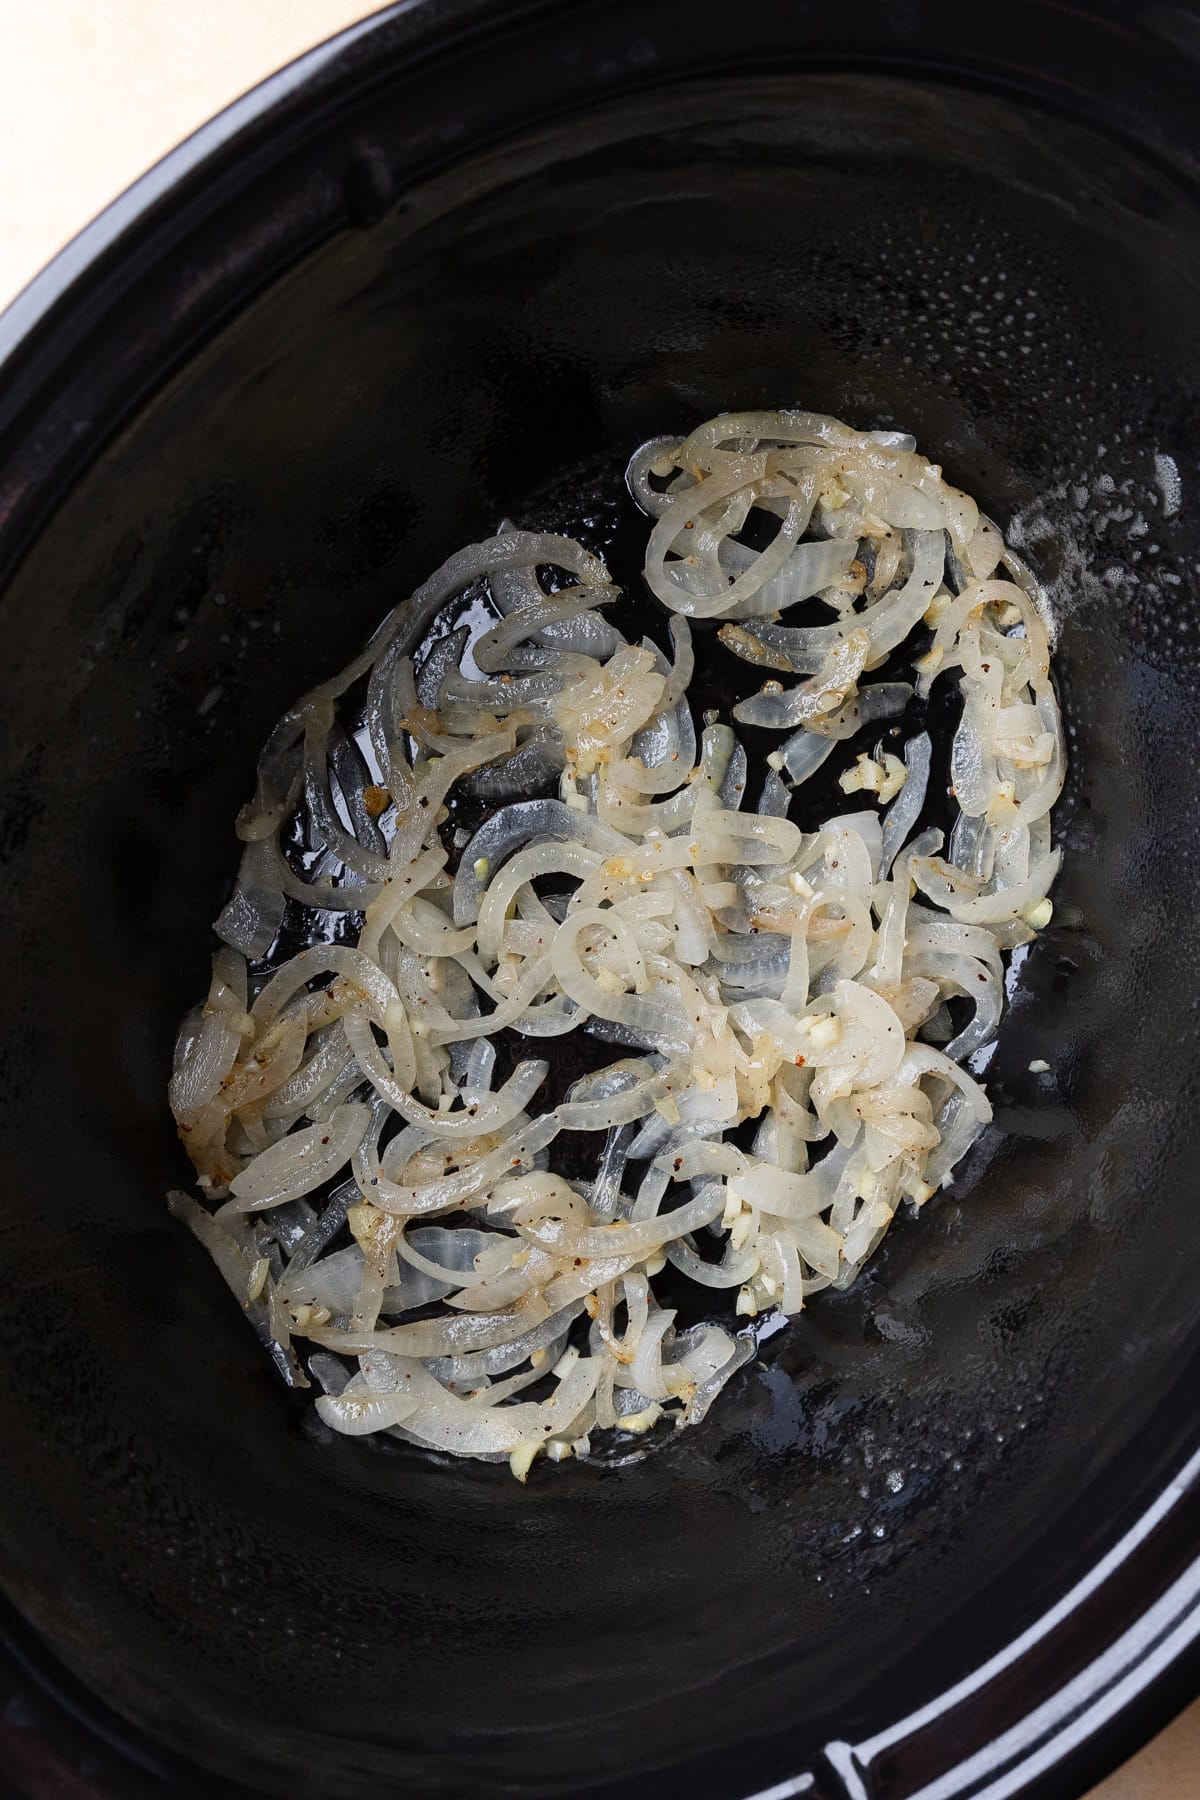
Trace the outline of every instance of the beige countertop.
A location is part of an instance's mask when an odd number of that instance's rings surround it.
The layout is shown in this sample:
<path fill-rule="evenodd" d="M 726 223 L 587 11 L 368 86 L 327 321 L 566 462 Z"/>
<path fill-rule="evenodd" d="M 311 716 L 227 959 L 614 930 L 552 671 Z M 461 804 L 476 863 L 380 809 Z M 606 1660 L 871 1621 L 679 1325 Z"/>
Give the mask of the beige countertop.
<path fill-rule="evenodd" d="M 308 47 L 376 9 L 355 0 L 85 0 L 0 0 L 0 308 L 77 229 L 172 145 L 259 79 Z M 1187 1800 L 1200 1793 L 1200 1701 L 1090 1796 L 1091 1800 Z"/>

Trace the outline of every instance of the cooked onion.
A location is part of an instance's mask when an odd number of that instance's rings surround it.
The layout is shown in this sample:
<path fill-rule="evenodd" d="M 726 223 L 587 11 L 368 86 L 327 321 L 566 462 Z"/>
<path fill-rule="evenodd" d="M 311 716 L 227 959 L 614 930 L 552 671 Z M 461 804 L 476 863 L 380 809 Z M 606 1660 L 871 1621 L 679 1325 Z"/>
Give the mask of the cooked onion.
<path fill-rule="evenodd" d="M 1064 740 L 1037 586 L 989 521 L 898 433 L 860 433 L 819 414 L 730 414 L 640 449 L 628 467 L 629 492 L 652 519 L 644 580 L 671 614 L 661 638 L 630 643 L 600 610 L 619 598 L 602 562 L 572 539 L 512 529 L 457 553 L 388 619 L 359 657 L 287 713 L 269 739 L 236 829 L 245 846 L 207 996 L 179 1031 L 169 1099 L 206 1203 L 176 1193 L 169 1204 L 211 1253 L 287 1380 L 304 1383 L 291 1340 L 308 1338 L 324 1422 L 350 1436 L 386 1431 L 442 1452 L 506 1461 L 523 1481 L 536 1454 L 588 1454 L 593 1432 L 696 1424 L 755 1349 L 753 1319 L 852 1281 L 905 1200 L 920 1208 L 951 1175 L 991 1116 L 986 1092 L 961 1064 L 996 1034 L 1004 1001 L 1004 953 L 1046 924 L 1059 860 L 1048 818 L 1065 776 Z M 794 789 L 864 728 L 902 718 L 914 691 L 908 679 L 869 679 L 904 646 L 920 694 L 952 672 L 963 701 L 949 756 L 958 817 L 949 837 L 920 828 L 936 749 L 927 731 L 847 758 L 841 784 L 869 803 L 804 831 L 788 816 Z M 743 812 L 748 755 L 728 723 L 688 703 L 696 659 L 688 618 L 721 620 L 720 641 L 743 664 L 793 677 L 734 695 L 733 718 L 790 735 L 769 755 L 756 809 Z M 551 1103 L 548 1058 L 496 1066 L 499 1032 L 538 1038 L 583 1028 L 624 1052 Z M 666 1261 L 727 1309 L 730 1324 L 679 1329 L 653 1283 Z M 572 1185 L 547 1166 L 573 1133 L 605 1133 L 589 1182 Z M 434 612 L 471 589 L 475 620 L 439 636 L 417 669 L 411 654 Z M 472 834 L 447 835 L 455 796 L 501 803 Z M 279 939 L 289 901 L 303 909 L 305 949 L 285 957 Z M 827 608 L 827 623 L 780 621 L 800 601 Z M 753 1148 L 736 1148 L 728 1133 L 755 1118 Z"/>

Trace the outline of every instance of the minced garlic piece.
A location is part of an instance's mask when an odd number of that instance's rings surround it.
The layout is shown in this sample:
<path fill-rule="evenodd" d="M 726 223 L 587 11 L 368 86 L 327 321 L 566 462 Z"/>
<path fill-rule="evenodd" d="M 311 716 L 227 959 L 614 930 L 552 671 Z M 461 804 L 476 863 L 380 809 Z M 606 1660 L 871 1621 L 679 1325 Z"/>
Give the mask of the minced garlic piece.
<path fill-rule="evenodd" d="M 739 1250 L 744 1246 L 755 1227 L 755 1217 L 751 1211 L 745 1210 L 740 1212 L 730 1228 L 730 1245 L 735 1250 Z"/>
<path fill-rule="evenodd" d="M 846 794 L 862 790 L 875 794 L 882 803 L 888 803 L 900 792 L 907 778 L 907 770 L 901 759 L 890 753 L 885 753 L 879 762 L 864 752 L 857 756 L 854 765 L 839 777 L 839 785 Z"/>
<path fill-rule="evenodd" d="M 636 1413 L 619 1416 L 618 1422 L 619 1428 L 640 1434 L 650 1430 L 662 1413 L 662 1405 L 654 1400 L 647 1407 Z"/>
<path fill-rule="evenodd" d="M 509 1460 L 511 1472 L 523 1486 L 527 1480 L 529 1471 L 534 1460 L 546 1448 L 543 1444 L 531 1441 L 519 1445 L 511 1454 Z"/>
<path fill-rule="evenodd" d="M 807 1031 L 814 1045 L 821 1048 L 827 1047 L 837 1042 L 841 1034 L 841 1023 L 833 1016 L 825 1015 L 818 1018 L 812 1018 L 806 1021 Z"/>

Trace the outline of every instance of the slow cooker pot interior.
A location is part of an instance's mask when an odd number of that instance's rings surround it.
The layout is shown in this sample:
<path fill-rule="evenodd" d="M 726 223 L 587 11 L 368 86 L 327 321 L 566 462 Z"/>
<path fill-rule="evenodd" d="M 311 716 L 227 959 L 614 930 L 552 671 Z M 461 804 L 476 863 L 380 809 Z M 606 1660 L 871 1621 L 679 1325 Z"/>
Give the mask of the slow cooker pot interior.
<path fill-rule="evenodd" d="M 780 1778 L 820 1742 L 894 1717 L 961 1672 L 964 1617 L 974 1655 L 1003 1640 L 1130 1514 L 1154 1469 L 1123 1454 L 1176 1375 L 1193 1331 L 1196 973 L 1184 959 L 1197 853 L 1195 511 L 1172 514 L 1171 465 L 1195 466 L 1200 230 L 1194 205 L 1154 166 L 1079 129 L 962 88 L 832 74 L 681 88 L 563 124 L 429 181 L 373 228 L 332 241 L 227 326 L 147 406 L 65 502 L 4 597 L 7 698 L 0 738 L 7 857 L 5 1337 L 20 1375 L 0 1406 L 9 1474 L 1 1497 L 4 1585 L 59 1656 L 117 1709 L 207 1767 L 291 1795 L 579 1790 L 686 1764 L 691 1795 L 733 1793 Z M 724 408 L 794 403 L 911 431 L 1016 539 L 1055 591 L 1073 773 L 1056 825 L 1068 853 L 1053 927 L 1022 962 L 989 1074 L 998 1120 L 952 1191 L 900 1228 L 851 1294 L 821 1297 L 731 1389 L 705 1425 L 628 1466 L 539 1468 L 526 1491 L 497 1471 L 316 1436 L 304 1406 L 282 1392 L 204 1255 L 165 1216 L 162 1192 L 185 1176 L 163 1096 L 174 1023 L 205 983 L 207 930 L 236 864 L 231 825 L 262 737 L 287 702 L 339 662 L 436 561 L 507 514 L 602 519 L 598 486 L 636 443 Z"/>

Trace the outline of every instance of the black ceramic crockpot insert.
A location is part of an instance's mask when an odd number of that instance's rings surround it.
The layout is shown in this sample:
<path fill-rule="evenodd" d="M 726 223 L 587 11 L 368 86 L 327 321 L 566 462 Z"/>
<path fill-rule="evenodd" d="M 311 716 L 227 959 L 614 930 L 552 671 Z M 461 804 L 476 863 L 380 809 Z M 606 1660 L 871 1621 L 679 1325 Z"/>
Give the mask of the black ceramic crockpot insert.
<path fill-rule="evenodd" d="M 1014 1643 L 1171 1491 L 1193 1442 L 1196 1317 L 1198 711 L 1197 370 L 1200 228 L 1192 187 L 1167 158 L 1029 98 L 918 67 L 809 66 L 780 52 L 725 77 L 671 66 L 671 36 L 653 7 L 602 64 L 535 81 L 520 32 L 419 66 L 408 40 L 377 33 L 281 96 L 146 202 L 139 222 L 10 347 L 0 409 L 0 552 L 5 554 L 0 786 L 6 944 L 0 1094 L 4 1161 L 0 1573 L 16 1614 L 166 1783 L 213 1795 L 224 1780 L 288 1796 L 635 1794 L 844 1794 L 983 1793 L 1007 1753 L 984 1747 L 1054 1694 L 1065 1730 L 1068 1685 L 1183 1575 L 1191 1537 L 1175 1533 L 1155 1564 L 1084 1623 L 956 1694 L 954 1684 Z M 1071 775 L 1054 823 L 1066 853 L 1053 924 L 1021 961 L 988 1077 L 997 1117 L 949 1192 L 895 1230 L 851 1293 L 822 1296 L 733 1383 L 705 1423 L 629 1465 L 538 1465 L 524 1490 L 501 1469 L 314 1435 L 305 1399 L 284 1393 L 205 1255 L 165 1214 L 162 1193 L 185 1174 L 164 1098 L 174 1023 L 206 982 L 207 932 L 237 863 L 231 824 L 269 724 L 451 549 L 511 516 L 611 535 L 622 460 L 640 440 L 728 408 L 789 403 L 909 430 L 1015 539 L 1054 593 Z M 571 51 L 561 18 L 538 41 Z"/>

